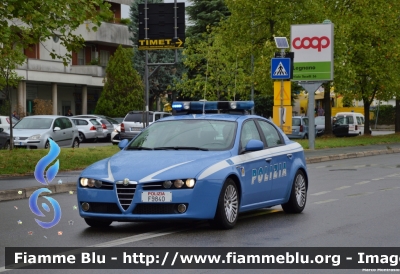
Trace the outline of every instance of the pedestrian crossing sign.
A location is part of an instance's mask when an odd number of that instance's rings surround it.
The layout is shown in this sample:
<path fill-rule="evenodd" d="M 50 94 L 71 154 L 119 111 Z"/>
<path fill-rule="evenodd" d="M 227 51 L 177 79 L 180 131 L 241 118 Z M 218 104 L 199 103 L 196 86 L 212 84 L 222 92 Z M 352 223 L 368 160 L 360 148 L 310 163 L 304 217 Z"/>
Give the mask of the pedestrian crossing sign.
<path fill-rule="evenodd" d="M 271 61 L 271 78 L 274 79 L 291 79 L 291 59 L 289 58 L 272 58 Z"/>

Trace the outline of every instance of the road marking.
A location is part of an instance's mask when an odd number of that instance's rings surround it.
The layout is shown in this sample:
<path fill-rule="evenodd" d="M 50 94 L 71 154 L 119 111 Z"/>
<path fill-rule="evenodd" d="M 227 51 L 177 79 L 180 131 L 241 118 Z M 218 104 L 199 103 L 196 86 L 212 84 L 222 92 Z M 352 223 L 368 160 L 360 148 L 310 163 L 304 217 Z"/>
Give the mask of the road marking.
<path fill-rule="evenodd" d="M 310 195 L 316 196 L 325 194 L 331 192 L 329 191 L 324 191 L 320 192 L 312 194 Z"/>
<path fill-rule="evenodd" d="M 340 190 L 352 187 L 350 186 L 343 186 L 335 189 L 336 190 Z"/>
<path fill-rule="evenodd" d="M 395 177 L 399 175 L 400 174 L 395 173 L 395 174 L 388 175 L 385 177 Z"/>
<path fill-rule="evenodd" d="M 369 195 L 374 193 L 372 192 L 366 192 L 364 193 L 359 193 L 348 195 L 346 196 L 351 197 L 356 197 Z"/>
<path fill-rule="evenodd" d="M 371 179 L 374 181 L 382 180 L 386 178 L 382 177 L 381 178 L 377 178 Z"/>
<path fill-rule="evenodd" d="M 189 229 L 184 229 L 180 230 L 171 231 L 167 230 L 160 230 L 152 232 L 144 233 L 133 236 L 123 238 L 98 244 L 89 246 L 87 247 L 111 247 L 125 244 L 139 241 L 163 236 L 180 232 L 184 231 Z"/>
<path fill-rule="evenodd" d="M 370 183 L 369 182 L 371 181 L 364 181 L 360 182 L 354 184 L 359 185 Z"/>
<path fill-rule="evenodd" d="M 327 166 L 318 166 L 314 168 L 318 169 L 321 168 L 325 168 Z"/>
<path fill-rule="evenodd" d="M 355 168 L 366 167 L 366 165 L 357 165 L 355 166 L 353 167 Z"/>
<path fill-rule="evenodd" d="M 330 199 L 328 200 L 321 201 L 317 202 L 314 202 L 314 204 L 322 204 L 331 202 L 339 200 L 337 199 Z"/>
<path fill-rule="evenodd" d="M 393 188 L 388 188 L 380 189 L 380 191 L 386 191 L 390 190 L 399 189 L 400 187 L 391 187 Z"/>

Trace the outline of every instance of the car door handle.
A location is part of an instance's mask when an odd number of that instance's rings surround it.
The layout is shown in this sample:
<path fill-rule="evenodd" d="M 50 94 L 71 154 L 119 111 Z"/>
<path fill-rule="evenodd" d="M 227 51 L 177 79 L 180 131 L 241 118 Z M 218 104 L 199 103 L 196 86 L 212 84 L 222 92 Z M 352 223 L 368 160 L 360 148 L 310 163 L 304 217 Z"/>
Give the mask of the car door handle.
<path fill-rule="evenodd" d="M 290 159 L 292 159 L 293 155 L 291 154 L 287 154 L 287 157 Z"/>
<path fill-rule="evenodd" d="M 266 158 L 265 161 L 269 163 L 272 161 L 272 158 Z"/>

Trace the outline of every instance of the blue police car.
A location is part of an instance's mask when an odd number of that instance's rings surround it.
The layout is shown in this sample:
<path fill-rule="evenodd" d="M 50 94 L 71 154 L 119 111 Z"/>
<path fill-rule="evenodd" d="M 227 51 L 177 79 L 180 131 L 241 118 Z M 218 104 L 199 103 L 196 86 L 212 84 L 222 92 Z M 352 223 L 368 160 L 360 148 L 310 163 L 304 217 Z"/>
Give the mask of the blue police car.
<path fill-rule="evenodd" d="M 307 169 L 303 149 L 301 145 L 288 139 L 286 135 L 269 120 L 259 116 L 246 114 L 254 107 L 253 101 L 219 102 L 200 102 L 173 102 L 172 107 L 176 115 L 161 119 L 146 128 L 133 141 L 123 140 L 118 144 L 122 150 L 111 157 L 95 163 L 84 170 L 78 179 L 77 194 L 79 205 L 79 212 L 89 226 L 96 227 L 109 226 L 113 221 L 186 220 L 209 220 L 211 225 L 224 229 L 233 228 L 241 212 L 280 205 L 286 213 L 301 213 L 306 205 L 308 182 Z"/>

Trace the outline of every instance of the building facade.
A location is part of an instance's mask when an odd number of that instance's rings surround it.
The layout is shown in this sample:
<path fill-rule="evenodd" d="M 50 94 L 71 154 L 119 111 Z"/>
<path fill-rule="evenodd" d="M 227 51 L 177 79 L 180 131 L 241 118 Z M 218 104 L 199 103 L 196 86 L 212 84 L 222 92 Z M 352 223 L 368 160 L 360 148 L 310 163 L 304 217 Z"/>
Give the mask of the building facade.
<path fill-rule="evenodd" d="M 67 53 L 66 49 L 61 45 L 57 35 L 45 42 L 33 45 L 23 51 L 27 57 L 26 62 L 16 70 L 17 74 L 23 78 L 17 89 L 12 92 L 12 108 L 16 109 L 24 115 L 33 115 L 33 99 L 51 100 L 53 107 L 52 114 L 64 115 L 70 109 L 74 115 L 93 113 L 95 106 L 104 86 L 105 67 L 107 66 L 109 59 L 120 45 L 124 47 L 133 47 L 127 25 L 120 24 L 121 16 L 121 5 L 131 5 L 134 0 L 107 0 L 111 5 L 111 9 L 114 13 L 114 22 L 103 22 L 96 32 L 90 30 L 92 23 L 82 24 L 74 33 L 81 34 L 85 41 L 85 45 L 80 51 L 71 53 L 72 59 L 66 67 L 61 60 L 52 59 L 50 53 L 53 49 L 59 54 Z M 0 106 L 5 98 L 0 98 Z"/>

